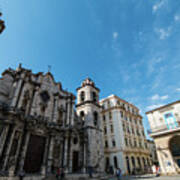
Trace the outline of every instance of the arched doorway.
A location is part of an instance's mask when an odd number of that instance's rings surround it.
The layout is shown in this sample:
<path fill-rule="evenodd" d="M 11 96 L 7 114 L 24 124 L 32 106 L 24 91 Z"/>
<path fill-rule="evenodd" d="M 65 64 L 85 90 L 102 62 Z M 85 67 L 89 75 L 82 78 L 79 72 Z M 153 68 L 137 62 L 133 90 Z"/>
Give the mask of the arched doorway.
<path fill-rule="evenodd" d="M 169 148 L 173 157 L 175 161 L 179 167 L 180 169 L 180 135 L 176 136 L 174 136 L 174 137 L 170 139 L 169 146 Z"/>
<path fill-rule="evenodd" d="M 131 172 L 130 169 L 130 165 L 129 158 L 130 157 L 126 156 L 126 161 L 128 174 L 132 173 Z"/>

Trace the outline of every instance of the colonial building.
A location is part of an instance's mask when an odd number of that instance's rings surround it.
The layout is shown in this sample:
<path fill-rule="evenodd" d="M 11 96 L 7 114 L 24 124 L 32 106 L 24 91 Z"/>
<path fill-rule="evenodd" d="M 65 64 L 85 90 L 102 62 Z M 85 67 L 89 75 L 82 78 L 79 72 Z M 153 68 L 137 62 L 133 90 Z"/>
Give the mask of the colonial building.
<path fill-rule="evenodd" d="M 151 164 L 150 159 L 150 153 L 148 149 L 147 142 L 144 132 L 144 129 L 142 121 L 142 117 L 139 113 L 139 109 L 135 106 L 120 98 L 114 95 L 113 95 L 101 100 L 100 103 L 103 107 L 102 114 L 104 130 L 104 134 L 105 156 L 105 166 L 107 170 L 110 167 L 117 168 L 117 167 L 121 168 L 123 174 L 127 174 L 140 173 L 146 172 L 148 168 Z"/>
<path fill-rule="evenodd" d="M 158 166 L 159 165 L 157 156 L 156 147 L 156 146 L 153 140 L 147 140 L 148 148 L 150 152 L 150 160 L 152 165 L 157 165 Z"/>
<path fill-rule="evenodd" d="M 151 129 L 150 133 L 149 131 L 150 136 L 154 139 L 156 145 L 157 153 L 161 171 L 161 173 L 166 174 L 180 173 L 180 101 L 177 101 L 166 105 L 150 111 L 146 113 L 148 118 Z"/>
<path fill-rule="evenodd" d="M 67 173 L 86 172 L 88 167 L 92 167 L 95 171 L 100 172 L 104 171 L 103 163 L 104 155 L 102 133 L 102 127 L 99 102 L 99 90 L 91 79 L 87 79 L 83 82 L 81 87 L 77 89 L 77 113 L 74 107 L 75 101 L 75 96 L 71 93 L 63 90 L 61 83 L 57 83 L 50 72 L 45 74 L 41 73 L 34 74 L 31 70 L 25 69 L 20 66 L 15 70 L 11 69 L 10 68 L 4 71 L 0 80 L 0 170 L 0 174 L 6 176 L 10 173 L 15 176 L 23 170 L 28 174 L 41 177 L 51 173 L 59 167 L 64 167 Z"/>

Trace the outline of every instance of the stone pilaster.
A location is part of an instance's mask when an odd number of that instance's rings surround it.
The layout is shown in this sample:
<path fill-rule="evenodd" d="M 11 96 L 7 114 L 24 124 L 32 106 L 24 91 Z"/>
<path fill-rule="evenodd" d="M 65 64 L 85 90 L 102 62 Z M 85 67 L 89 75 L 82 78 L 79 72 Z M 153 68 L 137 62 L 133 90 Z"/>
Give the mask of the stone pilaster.
<path fill-rule="evenodd" d="M 67 168 L 67 163 L 68 157 L 67 159 L 68 152 L 67 154 L 68 150 L 68 138 L 66 135 L 64 145 L 64 157 L 63 166 Z"/>
<path fill-rule="evenodd" d="M 69 149 L 70 147 L 69 152 L 69 172 L 72 172 L 72 163 L 73 159 L 72 154 L 73 154 L 72 150 L 74 149 L 72 149 L 73 143 L 72 145 L 73 141 L 73 137 L 71 137 L 70 140 L 70 145 Z"/>
<path fill-rule="evenodd" d="M 68 99 L 67 102 L 67 114 L 66 125 L 69 125 L 70 121 L 70 103 Z"/>
<path fill-rule="evenodd" d="M 7 136 L 8 131 L 9 129 L 9 125 L 6 125 L 4 128 L 0 138 L 0 143 L 1 141 L 0 146 L 0 155 L 1 157 L 2 153 L 4 146 Z"/>
<path fill-rule="evenodd" d="M 28 131 L 25 135 L 24 133 L 25 139 L 25 141 L 23 145 L 20 159 L 19 167 L 19 171 L 22 171 L 24 166 L 25 158 L 27 150 L 30 137 L 30 133 Z"/>
<path fill-rule="evenodd" d="M 24 80 L 20 79 L 17 85 L 15 93 L 12 101 L 11 106 L 15 107 L 18 103 L 18 100 L 20 92 L 22 85 L 23 81 Z"/>
<path fill-rule="evenodd" d="M 41 173 L 44 177 L 46 174 L 46 168 L 48 153 L 48 149 L 49 141 L 48 143 L 49 140 L 50 139 L 46 138 L 45 148 L 44 152 L 43 161 L 41 169 Z"/>
<path fill-rule="evenodd" d="M 52 136 L 50 137 L 49 150 L 48 154 L 47 167 L 47 172 L 50 173 L 51 173 L 52 169 L 53 159 L 53 155 L 54 141 L 54 137 Z"/>
<path fill-rule="evenodd" d="M 6 170 L 7 165 L 9 157 L 12 144 L 14 136 L 16 130 L 14 126 L 13 126 L 10 136 L 9 143 L 7 147 L 7 149 L 5 155 L 3 167 L 3 168 L 1 169 Z"/>

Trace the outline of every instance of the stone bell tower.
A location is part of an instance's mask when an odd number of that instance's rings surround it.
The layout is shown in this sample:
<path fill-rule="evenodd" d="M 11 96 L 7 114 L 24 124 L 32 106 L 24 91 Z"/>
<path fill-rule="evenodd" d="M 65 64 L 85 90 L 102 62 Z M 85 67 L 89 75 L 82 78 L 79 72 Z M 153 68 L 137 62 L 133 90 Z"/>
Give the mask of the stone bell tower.
<path fill-rule="evenodd" d="M 79 115 L 84 123 L 84 130 L 85 130 L 88 137 L 87 148 L 86 154 L 87 158 L 86 163 L 87 167 L 91 167 L 95 170 L 101 173 L 104 169 L 104 154 L 103 141 L 102 120 L 100 110 L 101 112 L 101 108 L 99 104 L 99 92 L 100 90 L 96 87 L 94 82 L 89 78 L 87 78 L 82 82 L 81 87 L 77 88 L 77 105 L 76 105 L 78 117 Z"/>

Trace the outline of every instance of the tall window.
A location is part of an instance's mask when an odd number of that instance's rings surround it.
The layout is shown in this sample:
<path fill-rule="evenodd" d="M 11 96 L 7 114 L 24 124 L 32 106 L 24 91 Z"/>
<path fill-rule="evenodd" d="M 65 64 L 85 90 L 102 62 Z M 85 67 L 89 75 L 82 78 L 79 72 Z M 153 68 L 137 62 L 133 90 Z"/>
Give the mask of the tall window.
<path fill-rule="evenodd" d="M 105 147 L 108 148 L 108 141 L 106 139 L 105 143 Z"/>
<path fill-rule="evenodd" d="M 92 92 L 92 97 L 94 102 L 97 102 L 97 97 L 96 92 Z"/>
<path fill-rule="evenodd" d="M 104 127 L 104 134 L 107 134 L 107 129 L 108 128 Z"/>
<path fill-rule="evenodd" d="M 111 131 L 111 133 L 114 133 L 114 129 L 112 124 L 110 127 Z"/>
<path fill-rule="evenodd" d="M 121 118 L 123 118 L 123 112 L 121 110 L 120 113 Z"/>
<path fill-rule="evenodd" d="M 125 145 L 128 146 L 128 141 L 126 137 L 125 140 Z"/>
<path fill-rule="evenodd" d="M 80 94 L 81 103 L 82 102 L 84 102 L 85 98 L 85 92 L 83 90 Z"/>
<path fill-rule="evenodd" d="M 105 123 L 106 119 L 106 116 L 104 114 L 103 116 L 103 120 Z"/>
<path fill-rule="evenodd" d="M 115 147 L 116 147 L 116 143 L 114 139 L 112 142 L 112 146 Z"/>
<path fill-rule="evenodd" d="M 60 110 L 59 109 L 58 116 L 58 122 L 57 120 L 58 125 L 61 125 L 59 126 L 63 125 L 63 112 Z"/>
<path fill-rule="evenodd" d="M 110 121 L 112 118 L 112 114 L 113 113 L 109 112 L 109 117 Z"/>
<path fill-rule="evenodd" d="M 117 158 L 118 157 L 114 156 L 114 167 L 117 168 L 118 168 L 118 163 Z"/>
<path fill-rule="evenodd" d="M 98 114 L 95 110 L 94 115 L 94 125 L 97 126 L 98 118 Z"/>
<path fill-rule="evenodd" d="M 81 111 L 80 114 L 81 119 L 84 120 L 85 116 L 84 111 Z"/>

